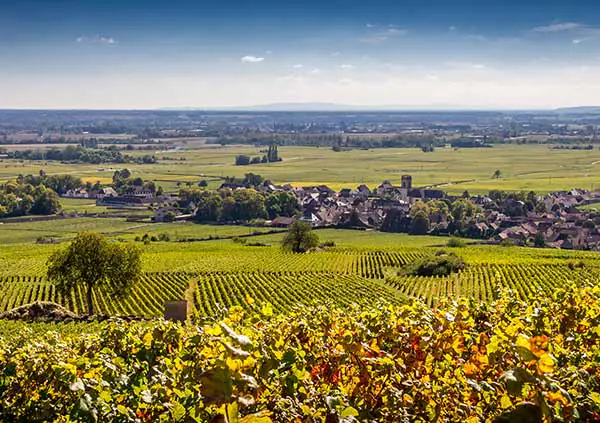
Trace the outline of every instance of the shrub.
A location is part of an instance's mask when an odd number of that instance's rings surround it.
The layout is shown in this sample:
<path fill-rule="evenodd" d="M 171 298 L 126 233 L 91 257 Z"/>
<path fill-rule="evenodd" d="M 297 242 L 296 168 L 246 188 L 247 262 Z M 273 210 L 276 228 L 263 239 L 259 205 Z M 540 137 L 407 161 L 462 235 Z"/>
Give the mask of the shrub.
<path fill-rule="evenodd" d="M 463 259 L 457 256 L 453 253 L 447 253 L 443 251 L 438 251 L 434 257 L 426 257 L 411 264 L 399 272 L 399 274 L 418 276 L 446 276 L 464 269 L 466 265 Z"/>
<path fill-rule="evenodd" d="M 453 237 L 449 239 L 447 243 L 447 246 L 451 248 L 460 248 L 465 246 L 466 244 L 466 242 L 459 238 Z"/>

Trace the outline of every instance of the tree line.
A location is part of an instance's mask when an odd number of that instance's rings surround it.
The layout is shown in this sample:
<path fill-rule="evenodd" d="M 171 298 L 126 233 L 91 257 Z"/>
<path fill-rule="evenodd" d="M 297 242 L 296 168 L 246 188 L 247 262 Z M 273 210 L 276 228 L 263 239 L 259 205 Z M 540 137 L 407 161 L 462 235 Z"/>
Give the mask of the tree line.
<path fill-rule="evenodd" d="M 57 213 L 61 208 L 59 198 L 55 191 L 43 185 L 34 186 L 30 184 L 24 184 L 11 181 L 0 186 L 0 218 L 24 216 L 29 214 L 40 215 L 49 215 Z"/>
<path fill-rule="evenodd" d="M 283 160 L 278 154 L 278 146 L 275 144 L 270 144 L 268 149 L 262 157 L 260 156 L 251 157 L 247 155 L 237 155 L 235 159 L 235 165 L 241 166 L 245 165 L 256 164 L 278 162 Z"/>
<path fill-rule="evenodd" d="M 75 162 L 96 164 L 107 163 L 128 163 L 149 164 L 156 163 L 156 157 L 152 155 L 147 155 L 136 157 L 124 154 L 114 148 L 102 149 L 93 149 L 71 145 L 61 149 L 52 148 L 47 150 L 28 150 L 16 151 L 8 153 L 9 158 L 24 160 L 49 160 L 69 162 Z"/>
<path fill-rule="evenodd" d="M 226 222 L 241 221 L 246 222 L 256 219 L 273 219 L 279 216 L 292 217 L 299 213 L 300 209 L 296 198 L 293 194 L 285 192 L 277 192 L 269 194 L 263 194 L 250 188 L 233 190 L 229 189 L 222 189 L 216 192 L 198 189 L 181 189 L 179 195 L 183 207 L 188 207 L 192 203 L 196 208 L 196 221 L 201 222 Z"/>

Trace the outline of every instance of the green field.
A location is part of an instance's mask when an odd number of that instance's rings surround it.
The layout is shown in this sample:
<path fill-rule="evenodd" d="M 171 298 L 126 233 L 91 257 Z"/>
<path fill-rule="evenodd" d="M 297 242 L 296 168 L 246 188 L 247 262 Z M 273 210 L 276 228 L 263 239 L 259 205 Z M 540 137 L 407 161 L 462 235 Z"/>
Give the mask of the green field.
<path fill-rule="evenodd" d="M 94 299 L 101 313 L 152 316 L 162 316 L 164 300 L 187 299 L 198 317 L 215 314 L 220 307 L 244 306 L 247 296 L 273 304 L 275 310 L 282 311 L 295 304 L 318 304 L 324 301 L 340 305 L 355 303 L 369 303 L 379 299 L 395 302 L 416 297 L 431 305 L 443 299 L 464 297 L 486 302 L 496 299 L 501 291 L 509 288 L 517 298 L 526 300 L 539 292 L 549 293 L 561 287 L 594 283 L 600 278 L 600 255 L 592 252 L 572 252 L 561 250 L 473 245 L 452 250 L 466 261 L 467 267 L 458 273 L 445 277 L 398 276 L 398 270 L 418 259 L 434 254 L 447 243 L 448 238 L 360 231 L 326 229 L 317 231 L 321 241 L 335 241 L 335 248 L 303 254 L 284 253 L 279 246 L 283 234 L 258 235 L 246 239 L 264 246 L 248 246 L 226 239 L 197 242 L 154 242 L 147 245 L 137 243 L 143 251 L 143 277 L 124 298 L 112 298 L 109 292 L 97 291 Z M 61 245 L 41 245 L 16 243 L 0 248 L 0 312 L 37 300 L 56 301 L 76 312 L 85 312 L 82 291 L 74 291 L 67 296 L 61 295 L 44 279 L 46 258 Z M 132 227 L 121 221 L 121 227 L 112 227 L 112 239 L 130 239 L 140 233 L 167 233 L 171 236 L 243 235 L 249 228 L 190 224 L 172 224 Z M 76 219 L 77 223 L 64 228 L 63 236 L 69 237 L 93 223 L 96 231 L 107 230 L 117 222 L 110 219 Z"/>
<path fill-rule="evenodd" d="M 127 222 L 125 218 L 99 217 L 81 217 L 51 220 L 0 224 L 0 245 L 27 243 L 33 243 L 39 238 L 52 238 L 59 242 L 66 241 L 72 238 L 78 233 L 84 231 L 90 231 L 97 232 L 114 239 L 125 240 L 132 240 L 147 233 L 150 236 L 157 236 L 161 234 L 168 234 L 172 241 L 188 239 L 202 239 L 230 237 L 270 231 L 270 228 L 258 228 L 239 226 L 215 225 L 200 225 L 189 222 L 163 223 L 135 222 Z"/>
<path fill-rule="evenodd" d="M 465 190 L 474 193 L 486 192 L 492 189 L 537 191 L 545 192 L 578 188 L 591 189 L 598 188 L 600 177 L 600 150 L 554 150 L 542 145 L 499 145 L 492 148 L 480 149 L 462 149 L 440 148 L 431 153 L 424 153 L 418 149 L 382 149 L 335 152 L 328 148 L 304 147 L 282 147 L 278 150 L 284 161 L 277 163 L 243 166 L 233 166 L 235 156 L 239 154 L 258 155 L 261 149 L 253 147 L 220 147 L 191 150 L 181 150 L 171 153 L 158 153 L 159 162 L 151 165 L 127 165 L 134 174 L 153 181 L 171 191 L 177 190 L 177 183 L 189 182 L 196 184 L 202 179 L 209 179 L 209 187 L 216 187 L 219 183 L 216 178 L 226 176 L 242 176 L 247 172 L 258 173 L 278 183 L 292 183 L 298 185 L 325 183 L 336 189 L 355 186 L 364 183 L 373 188 L 386 179 L 398 184 L 401 174 L 412 174 L 415 187 L 447 183 L 442 188 L 452 193 L 461 193 Z M 60 174 L 67 173 L 83 177 L 87 181 L 109 181 L 112 176 L 114 165 L 94 165 L 88 164 L 74 165 L 55 162 L 20 162 L 6 159 L 0 162 L 0 179 L 13 178 L 20 174 L 37 173 L 43 168 L 48 174 Z M 500 169 L 503 177 L 497 180 L 490 178 L 496 169 Z M 160 159 L 165 157 L 182 158 L 186 161 Z M 135 152 L 132 154 L 146 154 L 149 152 Z"/>

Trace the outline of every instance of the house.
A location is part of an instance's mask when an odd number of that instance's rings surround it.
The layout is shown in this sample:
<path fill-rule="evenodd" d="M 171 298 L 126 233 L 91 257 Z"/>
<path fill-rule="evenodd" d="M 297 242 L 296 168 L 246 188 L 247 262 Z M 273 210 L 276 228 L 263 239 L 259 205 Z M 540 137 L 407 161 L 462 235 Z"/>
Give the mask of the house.
<path fill-rule="evenodd" d="M 111 187 L 104 187 L 106 188 L 101 188 L 96 195 L 96 199 L 102 200 L 106 198 L 117 197 L 118 197 L 118 193 Z"/>
<path fill-rule="evenodd" d="M 164 206 L 166 207 L 161 207 L 156 211 L 154 216 L 153 216 L 152 220 L 156 222 L 171 222 L 175 220 L 182 220 L 178 218 L 184 215 L 177 209 L 171 206 Z"/>
<path fill-rule="evenodd" d="M 366 184 L 362 184 L 358 186 L 357 190 L 358 194 L 363 196 L 367 196 L 371 195 L 371 191 L 368 186 L 364 185 Z"/>
<path fill-rule="evenodd" d="M 318 216 L 313 213 L 305 213 L 299 220 L 303 222 L 311 224 L 314 228 L 314 226 L 318 226 L 320 225 L 322 221 L 321 220 Z"/>
<path fill-rule="evenodd" d="M 87 190 L 86 190 L 82 188 L 78 188 L 76 189 L 72 189 L 67 191 L 63 196 L 66 198 L 90 198 L 90 195 Z"/>
<path fill-rule="evenodd" d="M 271 225 L 271 226 L 276 227 L 286 228 L 290 226 L 295 220 L 295 219 L 296 218 L 292 217 L 279 216 L 272 220 Z"/>

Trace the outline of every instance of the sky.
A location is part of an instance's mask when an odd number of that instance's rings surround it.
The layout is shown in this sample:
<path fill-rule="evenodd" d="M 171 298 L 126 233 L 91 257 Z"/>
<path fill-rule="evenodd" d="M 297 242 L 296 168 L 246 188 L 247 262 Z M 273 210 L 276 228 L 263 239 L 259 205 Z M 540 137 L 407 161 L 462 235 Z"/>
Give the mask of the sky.
<path fill-rule="evenodd" d="M 600 104 L 600 1 L 596 0 L 276 0 L 139 0 L 1 0 L 0 5 L 0 108 L 46 108 L 141 109 L 169 107 L 229 107 L 279 103 L 324 102 L 349 105 L 435 108 L 536 109 Z"/>

